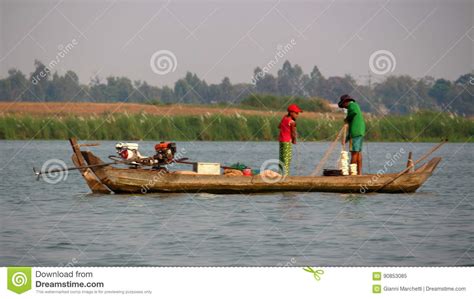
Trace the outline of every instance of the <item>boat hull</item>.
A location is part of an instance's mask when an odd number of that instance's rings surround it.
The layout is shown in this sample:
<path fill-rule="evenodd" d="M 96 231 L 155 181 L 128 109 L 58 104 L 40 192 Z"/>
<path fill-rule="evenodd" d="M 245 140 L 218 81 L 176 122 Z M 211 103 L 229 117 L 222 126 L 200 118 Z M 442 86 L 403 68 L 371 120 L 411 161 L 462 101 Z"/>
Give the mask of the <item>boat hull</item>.
<path fill-rule="evenodd" d="M 277 181 L 265 180 L 260 176 L 195 175 L 167 173 L 149 169 L 136 169 L 120 168 L 111 166 L 95 167 L 92 170 L 100 181 L 111 190 L 116 193 L 195 193 L 199 192 L 221 194 L 236 194 L 292 191 L 301 192 L 326 192 L 349 193 L 367 193 L 375 191 L 381 193 L 411 193 L 416 191 L 431 175 L 441 158 L 434 158 L 414 172 L 400 175 L 396 174 L 379 174 L 355 176 L 289 176 Z M 104 163 L 90 152 L 81 152 L 89 165 L 95 165 Z"/>

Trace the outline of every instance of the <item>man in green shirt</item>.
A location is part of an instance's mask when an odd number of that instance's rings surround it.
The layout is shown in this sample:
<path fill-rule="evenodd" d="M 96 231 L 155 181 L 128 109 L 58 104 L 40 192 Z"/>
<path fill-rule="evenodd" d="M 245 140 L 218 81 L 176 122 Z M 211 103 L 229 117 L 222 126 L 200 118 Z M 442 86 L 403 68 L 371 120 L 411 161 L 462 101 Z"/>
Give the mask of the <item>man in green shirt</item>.
<path fill-rule="evenodd" d="M 351 164 L 357 164 L 357 169 L 358 175 L 362 175 L 362 146 L 363 140 L 365 133 L 365 122 L 359 105 L 347 94 L 342 96 L 338 104 L 339 107 L 347 109 L 347 117 L 345 118 L 345 122 L 349 127 L 349 132 L 347 135 L 347 139 L 350 143 L 351 160 Z"/>

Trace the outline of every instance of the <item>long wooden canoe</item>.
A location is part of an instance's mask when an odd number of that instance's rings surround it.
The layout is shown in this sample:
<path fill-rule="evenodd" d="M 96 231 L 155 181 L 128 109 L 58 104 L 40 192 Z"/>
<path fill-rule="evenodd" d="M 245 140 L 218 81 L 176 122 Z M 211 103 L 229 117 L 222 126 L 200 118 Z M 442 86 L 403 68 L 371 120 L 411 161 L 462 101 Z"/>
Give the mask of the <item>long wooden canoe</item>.
<path fill-rule="evenodd" d="M 253 193 L 290 191 L 311 192 L 365 193 L 371 192 L 390 193 L 408 193 L 415 192 L 432 174 L 442 158 L 436 157 L 418 168 L 413 172 L 408 172 L 401 175 L 397 173 L 389 174 L 371 174 L 356 176 L 288 176 L 276 182 L 268 182 L 260 176 L 193 175 L 169 173 L 165 173 L 150 169 L 121 168 L 109 165 L 91 168 L 96 177 L 102 184 L 115 193 L 148 193 L 152 192 L 169 193 L 178 193 L 182 192 L 193 193 L 201 192 L 223 194 Z M 97 165 L 105 163 L 90 151 L 81 151 L 80 153 L 88 165 Z"/>

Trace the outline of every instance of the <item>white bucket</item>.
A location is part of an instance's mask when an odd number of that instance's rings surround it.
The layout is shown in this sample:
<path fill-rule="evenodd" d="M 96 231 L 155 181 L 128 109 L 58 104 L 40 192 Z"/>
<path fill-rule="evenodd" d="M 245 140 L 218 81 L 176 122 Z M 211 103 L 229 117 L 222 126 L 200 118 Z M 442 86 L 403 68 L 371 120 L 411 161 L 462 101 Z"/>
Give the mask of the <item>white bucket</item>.
<path fill-rule="evenodd" d="M 350 164 L 350 174 L 353 175 L 357 175 L 358 173 L 357 164 L 353 163 L 354 164 Z"/>
<path fill-rule="evenodd" d="M 343 175 L 349 175 L 349 159 L 348 152 L 346 151 L 341 151 L 341 154 L 339 163 L 339 167 L 342 172 Z"/>

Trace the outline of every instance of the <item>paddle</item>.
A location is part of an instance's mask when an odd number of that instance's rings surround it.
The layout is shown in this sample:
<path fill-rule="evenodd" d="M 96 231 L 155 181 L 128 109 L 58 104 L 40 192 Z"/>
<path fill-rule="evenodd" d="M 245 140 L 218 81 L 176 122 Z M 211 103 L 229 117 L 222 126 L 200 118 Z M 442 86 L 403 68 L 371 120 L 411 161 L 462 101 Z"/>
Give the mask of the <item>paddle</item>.
<path fill-rule="evenodd" d="M 33 170 L 36 176 L 38 181 L 41 175 L 48 174 L 62 172 L 66 171 L 83 169 L 90 168 L 101 167 L 110 165 L 115 164 L 117 164 L 117 162 L 109 162 L 111 163 L 107 163 L 92 165 L 82 166 L 78 167 L 62 168 L 58 168 L 50 170 L 44 171 L 45 172 L 40 171 L 36 171 L 36 170 L 33 166 Z"/>

